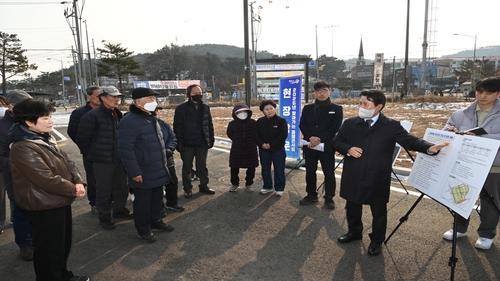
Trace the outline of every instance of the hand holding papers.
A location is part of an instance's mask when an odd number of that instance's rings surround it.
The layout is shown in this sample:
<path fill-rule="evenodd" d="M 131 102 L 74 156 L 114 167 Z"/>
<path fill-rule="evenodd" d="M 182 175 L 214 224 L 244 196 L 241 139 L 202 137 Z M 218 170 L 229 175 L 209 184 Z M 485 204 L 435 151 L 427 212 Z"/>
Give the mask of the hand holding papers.
<path fill-rule="evenodd" d="M 324 143 L 320 143 L 320 144 L 310 149 L 312 149 L 317 150 L 323 152 L 324 152 Z M 310 142 L 307 141 L 302 139 L 299 145 L 299 147 L 306 147 L 308 146 Z"/>
<path fill-rule="evenodd" d="M 485 134 L 487 134 L 487 132 L 481 127 L 477 127 L 470 129 L 465 132 L 470 133 L 472 133 L 477 136 Z"/>

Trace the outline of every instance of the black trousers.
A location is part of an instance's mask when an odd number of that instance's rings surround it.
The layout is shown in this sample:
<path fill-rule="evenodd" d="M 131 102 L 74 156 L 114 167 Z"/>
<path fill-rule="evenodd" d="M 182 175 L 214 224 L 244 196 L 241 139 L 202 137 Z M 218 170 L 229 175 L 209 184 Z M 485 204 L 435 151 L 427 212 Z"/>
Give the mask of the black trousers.
<path fill-rule="evenodd" d="M 369 235 L 372 242 L 381 243 L 385 240 L 387 224 L 387 204 L 371 204 L 370 207 L 372 215 L 372 231 Z M 348 224 L 349 232 L 356 234 L 361 234 L 363 230 L 362 217 L 362 212 L 363 204 L 355 204 L 349 201 L 346 201 L 346 213 Z"/>
<path fill-rule="evenodd" d="M 121 210 L 125 207 L 129 192 L 129 189 L 127 185 L 127 175 L 121 161 L 118 161 L 113 164 L 93 163 L 93 168 L 95 173 L 96 185 L 96 206 L 100 217 L 111 214 L 111 198 L 113 198 L 114 203 L 113 214 Z"/>
<path fill-rule="evenodd" d="M 178 178 L 176 175 L 175 165 L 171 167 L 168 167 L 169 172 L 170 176 L 170 182 L 165 187 L 165 191 L 166 205 L 169 206 L 173 206 L 177 204 L 178 202 Z"/>
<path fill-rule="evenodd" d="M 251 186 L 254 182 L 255 173 L 256 169 L 255 167 L 249 167 L 251 168 L 246 168 L 246 172 L 245 183 L 246 186 Z M 239 185 L 239 180 L 240 182 L 239 176 L 239 172 L 240 168 L 230 168 L 230 172 L 231 176 L 230 180 L 232 185 Z"/>
<path fill-rule="evenodd" d="M 191 191 L 193 186 L 192 185 L 190 176 L 193 165 L 194 158 L 196 158 L 196 171 L 200 181 L 199 187 L 204 188 L 208 186 L 209 181 L 207 164 L 206 164 L 208 152 L 208 146 L 204 142 L 201 146 L 197 147 L 191 147 L 185 146 L 183 151 L 181 153 L 181 157 L 183 162 L 182 173 L 183 189 L 186 191 Z"/>
<path fill-rule="evenodd" d="M 134 223 L 137 230 L 139 234 L 145 234 L 149 233 L 151 229 L 151 225 L 157 224 L 161 222 L 161 217 L 160 215 L 163 204 L 163 187 L 161 186 L 159 187 L 146 189 L 136 188 L 133 189 L 135 198 L 133 202 L 133 207 Z"/>
<path fill-rule="evenodd" d="M 334 197 L 336 189 L 336 182 L 334 170 L 334 152 L 323 152 L 307 148 L 304 148 L 304 154 L 306 173 L 306 192 L 309 194 L 317 195 L 317 176 L 316 172 L 318 168 L 318 161 L 321 163 L 324 179 L 325 196 L 329 196 Z"/>
<path fill-rule="evenodd" d="M 87 195 L 89 202 L 90 206 L 95 206 L 96 204 L 96 181 L 94 172 L 93 167 L 93 163 L 87 160 L 85 156 L 83 156 L 83 162 L 86 175 L 87 187 Z"/>
<path fill-rule="evenodd" d="M 31 224 L 33 235 L 33 240 L 34 256 L 33 263 L 37 281 L 50 281 L 69 280 L 74 276 L 72 272 L 67 270 L 67 260 L 71 249 L 72 237 L 72 216 L 71 205 L 63 207 L 49 210 L 37 211 L 27 211 Z"/>

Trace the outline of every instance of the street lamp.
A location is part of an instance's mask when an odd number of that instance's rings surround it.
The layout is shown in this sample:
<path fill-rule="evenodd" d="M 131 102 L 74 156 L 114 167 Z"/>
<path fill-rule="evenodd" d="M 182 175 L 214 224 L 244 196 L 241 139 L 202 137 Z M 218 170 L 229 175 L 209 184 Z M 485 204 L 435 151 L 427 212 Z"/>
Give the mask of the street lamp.
<path fill-rule="evenodd" d="M 316 62 L 317 78 L 318 82 L 319 80 L 319 67 L 318 62 L 319 64 L 318 57 L 318 42 L 317 27 L 318 27 L 316 24 L 315 28 L 316 42 Z"/>
<path fill-rule="evenodd" d="M 331 55 L 333 61 L 333 41 L 334 43 L 333 38 L 333 32 L 334 34 L 333 29 L 336 27 L 340 27 L 337 25 L 330 25 L 332 26 L 327 26 L 324 28 L 331 28 L 332 32 L 331 39 Z"/>
<path fill-rule="evenodd" d="M 64 74 L 63 61 L 64 60 L 60 59 L 47 58 L 47 60 L 59 60 L 61 63 L 61 68 L 62 84 L 62 92 L 63 100 L 65 103 L 65 85 Z"/>
<path fill-rule="evenodd" d="M 471 70 L 471 90 L 473 89 L 474 77 L 474 72 L 476 56 L 476 47 L 477 35 L 471 36 L 473 35 L 459 34 L 456 33 L 452 35 L 456 35 L 463 36 L 474 38 L 474 42 L 473 57 L 472 65 Z"/>

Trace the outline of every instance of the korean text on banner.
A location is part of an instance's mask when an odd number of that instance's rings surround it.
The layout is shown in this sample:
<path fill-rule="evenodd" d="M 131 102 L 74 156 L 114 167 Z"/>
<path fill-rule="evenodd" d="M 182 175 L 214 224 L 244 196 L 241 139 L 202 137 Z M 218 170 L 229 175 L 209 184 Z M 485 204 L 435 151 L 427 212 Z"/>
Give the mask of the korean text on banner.
<path fill-rule="evenodd" d="M 288 136 L 285 143 L 286 157 L 300 159 L 300 150 L 299 146 L 300 142 L 300 133 L 299 124 L 302 105 L 301 107 L 302 76 L 294 76 L 292 77 L 280 78 L 279 101 L 279 116 L 285 118 L 288 123 Z"/>

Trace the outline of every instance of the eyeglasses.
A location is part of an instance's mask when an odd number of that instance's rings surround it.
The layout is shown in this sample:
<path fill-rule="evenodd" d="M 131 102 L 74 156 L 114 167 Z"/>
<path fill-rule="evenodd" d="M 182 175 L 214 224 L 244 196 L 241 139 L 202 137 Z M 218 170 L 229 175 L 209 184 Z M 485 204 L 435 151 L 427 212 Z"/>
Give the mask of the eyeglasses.
<path fill-rule="evenodd" d="M 328 88 L 325 88 L 321 89 L 315 90 L 315 92 L 320 93 L 326 93 L 330 90 Z"/>

